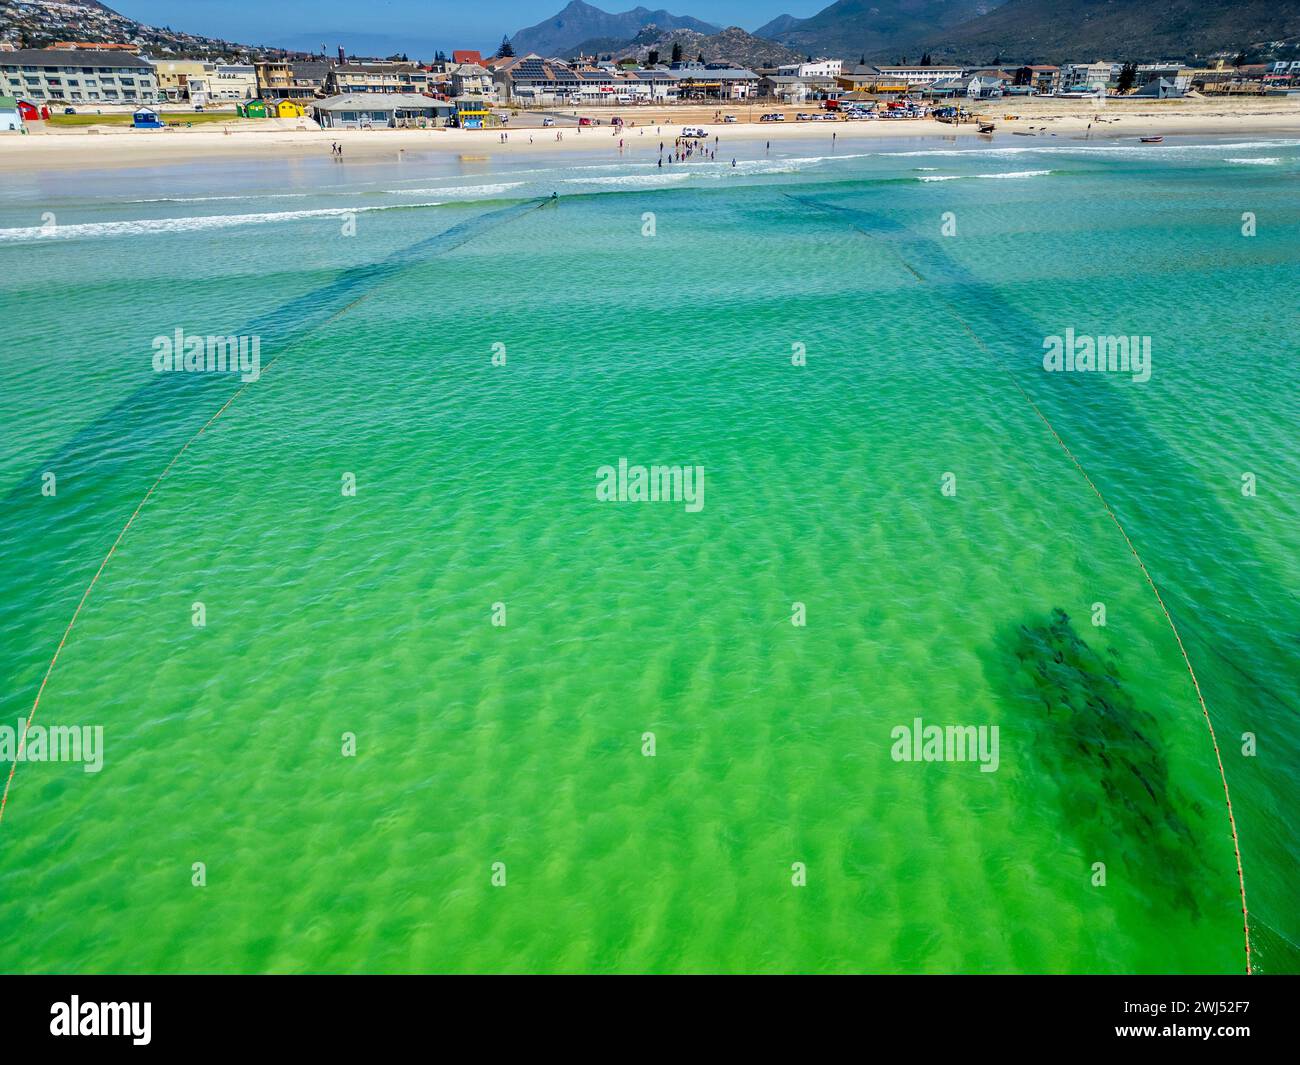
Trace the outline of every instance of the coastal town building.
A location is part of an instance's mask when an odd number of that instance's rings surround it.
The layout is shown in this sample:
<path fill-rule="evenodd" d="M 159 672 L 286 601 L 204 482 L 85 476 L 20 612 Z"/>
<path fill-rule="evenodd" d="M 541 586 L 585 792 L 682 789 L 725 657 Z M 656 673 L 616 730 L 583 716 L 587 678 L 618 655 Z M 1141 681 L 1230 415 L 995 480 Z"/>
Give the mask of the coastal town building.
<path fill-rule="evenodd" d="M 446 73 L 452 96 L 473 96 L 486 98 L 495 101 L 499 95 L 492 72 L 477 63 L 459 63 L 450 66 Z"/>
<path fill-rule="evenodd" d="M 624 72 L 620 91 L 630 102 L 667 103 L 676 103 L 678 96 L 678 81 L 670 70 L 659 68 L 643 68 Z"/>
<path fill-rule="evenodd" d="M 838 78 L 827 76 L 806 76 L 777 74 L 761 77 L 758 84 L 758 93 L 759 97 L 775 99 L 790 104 L 799 104 L 811 99 L 837 98 L 843 91 Z"/>
<path fill-rule="evenodd" d="M 334 95 L 358 93 L 421 93 L 427 91 L 431 74 L 415 62 L 350 62 L 334 66 L 329 72 L 326 82 L 326 90 Z"/>
<path fill-rule="evenodd" d="M 456 104 L 438 100 L 416 93 L 378 93 L 365 92 L 344 94 L 314 102 L 311 106 L 312 117 L 324 128 L 419 128 L 451 125 L 457 112 Z"/>
<path fill-rule="evenodd" d="M 1063 91 L 1086 91 L 1100 87 L 1112 87 L 1117 81 L 1123 65 L 1115 62 L 1099 61 L 1085 64 L 1073 63 L 1065 65 L 1062 71 L 1061 87 Z"/>
<path fill-rule="evenodd" d="M 69 49 L 19 49 L 0 53 L 0 89 L 7 94 L 38 102 L 51 101 L 71 103 L 92 102 L 134 104 L 157 102 L 159 93 L 156 71 L 148 61 L 128 50 L 116 49 L 77 50 Z"/>
<path fill-rule="evenodd" d="M 1196 71 L 1179 63 L 1155 63 L 1138 65 L 1136 69 L 1135 86 L 1139 89 L 1154 81 L 1162 80 L 1169 82 L 1179 95 L 1188 91 Z"/>
<path fill-rule="evenodd" d="M 819 59 L 814 61 L 779 66 L 776 71 L 776 75 L 780 76 L 835 78 L 843 72 L 843 61 L 838 59 Z"/>
<path fill-rule="evenodd" d="M 930 84 L 922 90 L 925 95 L 937 98 L 965 97 L 970 99 L 998 98 L 1004 95 L 1008 81 L 1007 77 L 994 72 L 979 72 L 941 80 Z"/>
<path fill-rule="evenodd" d="M 535 53 L 492 62 L 492 73 L 501 100 L 526 106 L 567 102 L 578 95 L 579 78 L 568 65 L 556 60 L 545 60 Z"/>
<path fill-rule="evenodd" d="M 1158 77 L 1149 81 L 1131 95 L 1141 98 L 1166 99 L 1180 98 L 1185 94 L 1174 82 L 1162 77 Z"/>
<path fill-rule="evenodd" d="M 677 79 L 679 100 L 740 100 L 758 96 L 758 75 L 747 69 L 705 63 L 674 63 L 671 68 Z"/>
<path fill-rule="evenodd" d="M 1053 95 L 1061 86 L 1061 68 L 1053 65 L 1027 65 L 1018 68 L 1015 72 L 1014 84 L 1029 87 L 1034 93 L 1042 95 Z"/>
<path fill-rule="evenodd" d="M 190 99 L 189 84 L 190 78 L 203 79 L 214 70 L 214 64 L 199 60 L 192 60 L 149 58 L 148 60 L 154 67 L 160 95 L 168 101 L 182 101 Z"/>
<path fill-rule="evenodd" d="M 329 61 L 295 61 L 282 60 L 259 62 L 255 64 L 257 80 L 257 94 L 265 100 L 288 100 L 304 102 L 325 96 L 326 84 L 332 65 Z"/>
<path fill-rule="evenodd" d="M 210 70 L 201 77 L 191 76 L 187 81 L 191 103 L 202 104 L 224 101 L 242 101 L 256 98 L 258 94 L 256 70 L 252 64 L 212 64 Z"/>
<path fill-rule="evenodd" d="M 909 85 L 925 85 L 944 80 L 960 77 L 965 71 L 961 66 L 914 65 L 880 66 L 876 68 L 877 72 L 889 79 Z"/>

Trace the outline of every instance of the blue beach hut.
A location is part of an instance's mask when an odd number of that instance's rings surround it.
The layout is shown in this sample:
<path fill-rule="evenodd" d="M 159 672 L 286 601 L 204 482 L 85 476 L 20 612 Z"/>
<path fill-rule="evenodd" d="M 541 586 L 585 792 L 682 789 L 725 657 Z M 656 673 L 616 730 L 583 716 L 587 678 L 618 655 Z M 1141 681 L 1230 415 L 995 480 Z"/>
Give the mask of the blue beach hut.
<path fill-rule="evenodd" d="M 154 110 L 146 107 L 133 112 L 133 128 L 142 129 L 164 129 L 164 124 Z"/>

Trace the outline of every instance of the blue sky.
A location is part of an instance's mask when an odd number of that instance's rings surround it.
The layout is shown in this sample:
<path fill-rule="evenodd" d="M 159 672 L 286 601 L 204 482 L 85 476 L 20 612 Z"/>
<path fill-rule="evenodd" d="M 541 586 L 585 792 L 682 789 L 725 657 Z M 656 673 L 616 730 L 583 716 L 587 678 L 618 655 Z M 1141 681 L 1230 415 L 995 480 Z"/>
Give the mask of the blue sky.
<path fill-rule="evenodd" d="M 471 4 L 454 4 L 444 0 L 104 0 L 111 9 L 143 22 L 246 43 L 315 50 L 323 43 L 332 51 L 340 44 L 360 54 L 390 54 L 403 50 L 415 58 L 429 58 L 435 50 L 464 47 L 494 50 L 502 35 L 539 22 L 563 8 L 569 0 L 479 0 Z M 642 6 L 752 30 L 783 12 L 805 17 L 825 7 L 831 0 L 612 0 L 586 0 L 607 11 L 623 11 Z"/>

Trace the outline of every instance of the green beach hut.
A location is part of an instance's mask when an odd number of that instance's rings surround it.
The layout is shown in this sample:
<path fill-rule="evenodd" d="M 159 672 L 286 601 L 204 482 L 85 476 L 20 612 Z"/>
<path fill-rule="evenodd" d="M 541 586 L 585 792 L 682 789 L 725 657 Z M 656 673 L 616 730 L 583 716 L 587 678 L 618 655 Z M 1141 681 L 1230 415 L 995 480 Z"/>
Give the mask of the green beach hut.
<path fill-rule="evenodd" d="M 259 99 L 251 100 L 244 104 L 237 106 L 237 112 L 241 117 L 252 118 L 264 118 L 268 117 L 267 109 L 265 102 Z"/>

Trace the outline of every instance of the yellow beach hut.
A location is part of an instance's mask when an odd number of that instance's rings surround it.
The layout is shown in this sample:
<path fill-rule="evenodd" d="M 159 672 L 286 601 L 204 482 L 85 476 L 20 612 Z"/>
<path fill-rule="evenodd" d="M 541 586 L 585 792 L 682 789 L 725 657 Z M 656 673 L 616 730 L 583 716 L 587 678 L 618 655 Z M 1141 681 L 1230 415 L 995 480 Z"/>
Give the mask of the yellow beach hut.
<path fill-rule="evenodd" d="M 306 111 L 298 102 L 288 99 L 279 101 L 273 105 L 275 117 L 293 119 L 302 118 L 306 116 Z"/>

